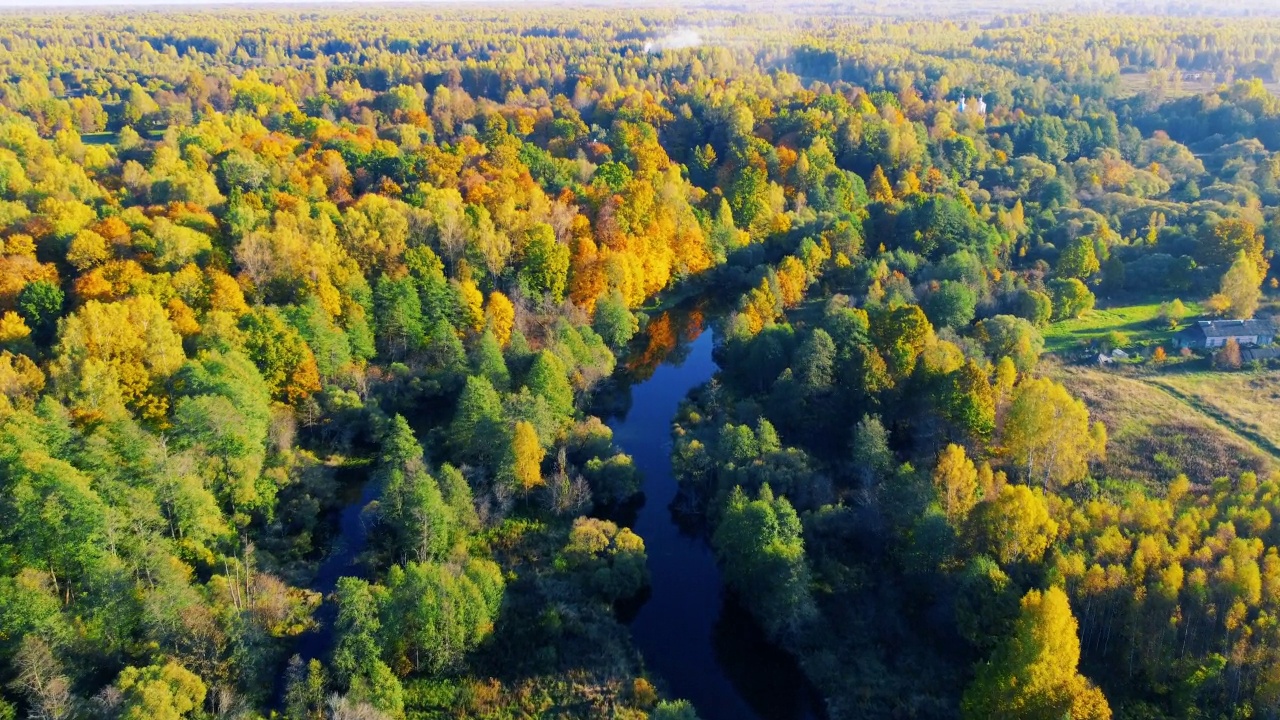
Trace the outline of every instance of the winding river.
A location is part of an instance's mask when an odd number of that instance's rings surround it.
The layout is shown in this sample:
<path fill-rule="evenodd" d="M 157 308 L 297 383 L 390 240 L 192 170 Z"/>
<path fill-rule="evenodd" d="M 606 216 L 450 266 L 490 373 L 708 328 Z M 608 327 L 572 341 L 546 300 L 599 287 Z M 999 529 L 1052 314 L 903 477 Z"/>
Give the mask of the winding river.
<path fill-rule="evenodd" d="M 698 312 L 667 312 L 656 318 L 646 330 L 647 347 L 633 356 L 619 379 L 632 382 L 610 423 L 616 444 L 632 456 L 643 477 L 642 502 L 624 522 L 645 540 L 652 583 L 646 594 L 622 612 L 650 673 L 658 677 L 669 695 L 691 701 L 702 720 L 818 720 L 818 702 L 792 657 L 767 641 L 755 620 L 724 588 L 714 554 L 698 522 L 681 524 L 670 508 L 678 489 L 671 465 L 671 425 L 681 401 L 693 389 L 710 380 L 717 367 L 712 359 L 713 331 L 705 330 Z M 368 468 L 355 468 L 340 516 L 338 543 L 319 568 L 311 588 L 328 596 L 342 575 L 363 575 L 357 559 L 368 544 L 362 509 L 377 496 L 377 483 L 367 481 Z M 326 601 L 318 612 L 319 627 L 299 637 L 294 649 L 304 660 L 325 655 L 331 648 L 335 605 Z M 283 678 L 277 687 L 277 698 L 283 698 Z"/>
<path fill-rule="evenodd" d="M 630 621 L 631 632 L 650 672 L 661 679 L 670 695 L 690 700 L 703 720 L 807 720 L 818 717 L 814 696 L 793 658 L 768 642 L 752 616 L 725 591 L 712 549 L 700 528 L 680 524 L 670 508 L 678 489 L 671 462 L 670 426 L 680 403 L 690 390 L 708 381 L 717 369 L 712 357 L 713 333 L 702 329 L 701 317 L 669 314 L 655 319 L 667 340 L 652 342 L 642 357 L 641 381 L 630 387 L 630 404 L 622 415 L 609 420 L 616 444 L 631 455 L 643 476 L 643 503 L 629 525 L 645 541 L 651 578 L 651 590 Z"/>

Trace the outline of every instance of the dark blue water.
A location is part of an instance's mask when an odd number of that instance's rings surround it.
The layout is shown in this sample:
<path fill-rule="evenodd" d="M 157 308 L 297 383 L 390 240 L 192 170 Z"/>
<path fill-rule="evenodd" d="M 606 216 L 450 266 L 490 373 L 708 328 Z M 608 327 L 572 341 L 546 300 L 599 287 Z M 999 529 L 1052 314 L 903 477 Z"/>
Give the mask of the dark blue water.
<path fill-rule="evenodd" d="M 358 471 L 345 473 L 344 503 L 339 516 L 339 533 L 330 552 L 318 567 L 310 589 L 320 593 L 325 599 L 315 614 L 317 627 L 297 637 L 293 650 L 304 662 L 314 658 L 326 660 L 334 640 L 333 624 L 337 613 L 336 604 L 328 598 L 336 589 L 337 581 L 343 577 L 365 577 L 365 567 L 358 561 L 368 544 L 368 532 L 363 509 L 378 496 L 378 483 L 368 479 L 368 469 L 361 467 Z"/>
<path fill-rule="evenodd" d="M 628 524 L 645 542 L 652 581 L 648 596 L 629 619 L 633 637 L 651 674 L 656 675 L 668 695 L 692 701 L 702 720 L 817 720 L 815 696 L 792 657 L 767 641 L 753 617 L 724 589 L 712 549 L 696 523 L 678 524 L 670 508 L 678 489 L 671 466 L 671 425 L 681 401 L 693 389 L 709 381 L 717 368 L 711 357 L 713 333 L 701 331 L 701 319 L 678 318 L 664 317 L 660 327 L 632 374 L 647 378 L 630 387 L 630 400 L 623 415 L 609 421 L 615 443 L 632 456 L 643 477 L 643 503 Z M 344 485 L 348 492 L 339 520 L 339 539 L 319 568 L 311 588 L 329 597 L 341 576 L 364 576 L 360 559 L 368 540 L 362 509 L 377 496 L 377 483 L 367 480 L 368 468 L 361 468 Z M 326 656 L 331 649 L 336 605 L 326 600 L 317 612 L 318 627 L 298 638 L 292 651 L 306 660 Z M 277 698 L 283 698 L 283 681 L 277 687 Z"/>
<path fill-rule="evenodd" d="M 792 657 L 768 643 L 750 615 L 724 591 L 714 554 L 703 533 L 695 529 L 682 530 L 669 508 L 679 489 L 672 471 L 670 429 L 679 404 L 690 390 L 707 382 L 717 369 L 712 359 L 712 332 L 699 335 L 655 370 L 650 378 L 631 387 L 631 404 L 624 416 L 610 421 L 615 443 L 632 456 L 643 477 L 644 501 L 631 528 L 645 541 L 651 578 L 650 594 L 629 625 L 649 671 L 658 676 L 669 695 L 690 700 L 703 720 L 803 720 L 817 717 L 813 695 Z"/>

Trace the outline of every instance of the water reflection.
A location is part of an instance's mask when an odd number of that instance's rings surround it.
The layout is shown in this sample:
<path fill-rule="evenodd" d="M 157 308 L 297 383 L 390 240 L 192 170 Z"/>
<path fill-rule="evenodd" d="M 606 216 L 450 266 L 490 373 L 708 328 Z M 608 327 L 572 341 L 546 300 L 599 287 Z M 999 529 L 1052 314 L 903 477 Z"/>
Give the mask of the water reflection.
<path fill-rule="evenodd" d="M 705 329 L 703 311 L 697 307 L 686 310 L 678 311 L 665 311 L 646 325 L 643 335 L 643 350 L 629 357 L 626 364 L 627 378 L 633 382 L 643 382 L 650 379 L 659 366 L 664 364 L 678 366 L 684 362 L 695 340 L 700 337 Z"/>

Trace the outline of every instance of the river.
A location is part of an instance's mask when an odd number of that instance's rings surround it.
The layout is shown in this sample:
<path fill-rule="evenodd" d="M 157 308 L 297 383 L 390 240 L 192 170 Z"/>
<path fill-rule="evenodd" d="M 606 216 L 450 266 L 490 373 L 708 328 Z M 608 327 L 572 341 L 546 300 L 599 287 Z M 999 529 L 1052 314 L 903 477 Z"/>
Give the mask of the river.
<path fill-rule="evenodd" d="M 667 312 L 654 319 L 646 329 L 645 348 L 632 355 L 619 379 L 632 382 L 616 416 L 609 420 L 615 443 L 631 456 L 643 476 L 642 503 L 623 521 L 645 540 L 652 583 L 645 595 L 623 613 L 646 665 L 669 695 L 691 701 L 702 720 L 818 720 L 817 699 L 792 656 L 768 642 L 750 614 L 724 588 L 712 549 L 697 522 L 680 524 L 670 508 L 679 488 L 672 471 L 670 429 L 680 403 L 691 390 L 709 381 L 717 368 L 712 358 L 713 332 L 705 329 L 698 312 Z M 351 468 L 343 484 L 348 492 L 339 519 L 339 535 L 336 545 L 319 568 L 311 588 L 328 596 L 343 575 L 364 576 L 358 559 L 368 544 L 362 509 L 377 496 L 377 483 L 367 480 L 368 467 Z M 293 650 L 305 660 L 326 655 L 331 649 L 335 605 L 325 601 L 318 612 L 318 627 L 298 638 Z M 277 687 L 278 702 L 283 700 L 283 677 Z"/>
<path fill-rule="evenodd" d="M 713 331 L 703 331 L 701 318 L 667 314 L 654 320 L 665 325 L 649 329 L 650 345 L 628 369 L 641 379 L 630 387 L 630 402 L 621 416 L 609 420 L 615 443 L 632 456 L 643 477 L 643 502 L 629 525 L 645 542 L 651 579 L 648 595 L 630 620 L 632 634 L 650 672 L 659 678 L 669 695 L 690 700 L 703 720 L 809 720 L 818 717 L 814 695 L 793 658 L 768 642 L 750 614 L 725 591 L 712 549 L 697 524 L 680 523 L 669 508 L 679 489 L 672 469 L 670 431 L 678 406 L 689 391 L 709 381 L 717 367 L 712 359 Z"/>

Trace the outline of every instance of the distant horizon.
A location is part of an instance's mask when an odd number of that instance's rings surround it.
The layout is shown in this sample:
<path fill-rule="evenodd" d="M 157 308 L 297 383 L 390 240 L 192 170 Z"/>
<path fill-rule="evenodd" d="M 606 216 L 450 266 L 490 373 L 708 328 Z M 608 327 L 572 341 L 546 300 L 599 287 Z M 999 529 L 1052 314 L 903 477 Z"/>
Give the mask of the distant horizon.
<path fill-rule="evenodd" d="M 676 0 L 55 0 L 46 4 L 30 0 L 0 0 L 0 11 L 34 10 L 47 12 L 62 9 L 150 10 L 171 8 L 184 10 L 237 6 L 254 9 L 264 6 L 287 7 L 434 5 L 599 6 L 651 7 L 674 5 L 687 9 L 757 10 L 763 8 L 785 7 L 792 10 L 805 6 L 816 8 L 839 6 L 846 10 L 862 6 L 882 10 L 887 6 L 899 8 L 904 15 L 929 5 L 949 16 L 975 11 L 1015 14 L 1021 12 L 1034 11 L 1058 14 L 1113 12 L 1120 14 L 1150 12 L 1158 14 L 1218 16 L 1262 16 L 1280 12 L 1280 0 L 1186 0 L 1130 0 L 1126 2 L 1111 0 L 1083 0 L 1065 9 L 1057 0 L 910 0 L 900 4 L 877 0 L 854 0 L 847 2 L 796 0 L 691 0 L 687 3 Z"/>

